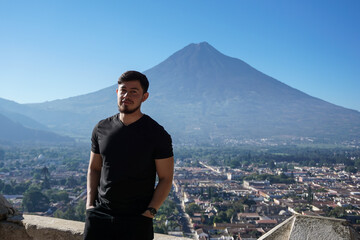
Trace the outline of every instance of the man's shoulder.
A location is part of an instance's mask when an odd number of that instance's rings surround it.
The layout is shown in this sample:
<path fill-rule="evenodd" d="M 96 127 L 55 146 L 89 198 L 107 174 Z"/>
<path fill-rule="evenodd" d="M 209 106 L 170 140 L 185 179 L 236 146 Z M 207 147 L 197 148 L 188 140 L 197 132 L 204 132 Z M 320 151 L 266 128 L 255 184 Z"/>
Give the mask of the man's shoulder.
<path fill-rule="evenodd" d="M 109 124 L 114 123 L 116 120 L 117 122 L 118 116 L 118 114 L 116 114 L 114 115 L 109 117 L 101 120 L 96 124 L 96 127 L 101 126 L 105 126 Z"/>
<path fill-rule="evenodd" d="M 148 115 L 144 115 L 146 124 L 148 130 L 154 134 L 162 134 L 169 135 L 169 134 L 162 125 L 161 125 L 156 121 L 149 116 Z"/>
<path fill-rule="evenodd" d="M 156 121 L 154 119 L 147 115 L 144 115 L 145 121 L 147 125 L 153 128 L 158 129 L 164 129 L 163 126 L 162 126 Z"/>

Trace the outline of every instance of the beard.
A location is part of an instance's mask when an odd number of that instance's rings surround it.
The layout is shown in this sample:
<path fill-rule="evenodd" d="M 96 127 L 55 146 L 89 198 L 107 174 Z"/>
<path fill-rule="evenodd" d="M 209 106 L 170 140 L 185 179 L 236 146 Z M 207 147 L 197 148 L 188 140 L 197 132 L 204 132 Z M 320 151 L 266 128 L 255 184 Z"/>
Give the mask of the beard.
<path fill-rule="evenodd" d="M 118 105 L 118 109 L 120 113 L 129 114 L 134 113 L 136 111 L 140 108 L 140 105 L 132 109 L 129 109 L 128 106 L 124 106 Z"/>

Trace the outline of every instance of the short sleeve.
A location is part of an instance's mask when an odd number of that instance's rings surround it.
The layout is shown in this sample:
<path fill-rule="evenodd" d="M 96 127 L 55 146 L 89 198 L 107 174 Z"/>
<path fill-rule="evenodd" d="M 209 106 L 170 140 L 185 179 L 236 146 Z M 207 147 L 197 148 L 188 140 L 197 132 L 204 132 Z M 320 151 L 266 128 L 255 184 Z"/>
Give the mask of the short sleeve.
<path fill-rule="evenodd" d="M 160 159 L 172 157 L 173 155 L 172 140 L 170 135 L 163 129 L 162 130 L 160 134 L 159 133 L 157 140 L 159 140 L 155 143 L 157 143 L 155 150 L 155 159 Z"/>
<path fill-rule="evenodd" d="M 98 123 L 94 128 L 92 133 L 91 142 L 91 151 L 94 153 L 99 154 L 100 152 L 98 140 Z"/>

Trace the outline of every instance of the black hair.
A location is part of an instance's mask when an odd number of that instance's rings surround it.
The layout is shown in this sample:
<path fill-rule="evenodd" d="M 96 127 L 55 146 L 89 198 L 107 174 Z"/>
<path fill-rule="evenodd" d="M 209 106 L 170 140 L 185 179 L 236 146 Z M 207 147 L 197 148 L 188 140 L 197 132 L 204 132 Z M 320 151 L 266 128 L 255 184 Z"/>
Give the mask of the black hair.
<path fill-rule="evenodd" d="M 147 78 L 146 75 L 143 74 L 137 71 L 126 71 L 120 76 L 118 80 L 118 84 L 129 81 L 139 81 L 144 93 L 148 92 L 149 82 Z"/>

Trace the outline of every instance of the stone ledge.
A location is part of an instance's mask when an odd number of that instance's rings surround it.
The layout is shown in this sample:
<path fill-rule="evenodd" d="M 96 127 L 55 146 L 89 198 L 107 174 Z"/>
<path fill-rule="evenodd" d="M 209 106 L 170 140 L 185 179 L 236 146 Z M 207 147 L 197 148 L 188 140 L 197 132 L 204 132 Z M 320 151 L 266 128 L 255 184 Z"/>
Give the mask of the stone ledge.
<path fill-rule="evenodd" d="M 23 219 L 18 221 L 12 221 L 10 218 L 6 221 L 0 221 L 0 237 L 6 236 L 6 240 L 46 240 L 50 239 L 57 240 L 80 240 L 83 238 L 84 222 L 73 221 L 55 218 L 32 215 L 23 215 Z M 155 240 L 189 240 L 189 238 L 176 237 L 162 234 L 155 234 Z"/>

